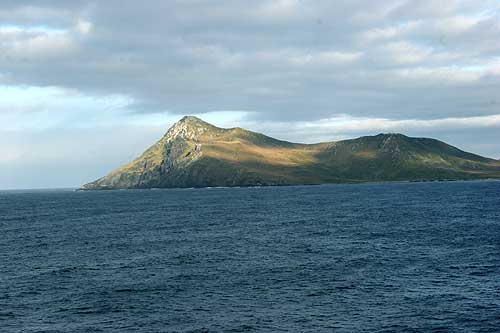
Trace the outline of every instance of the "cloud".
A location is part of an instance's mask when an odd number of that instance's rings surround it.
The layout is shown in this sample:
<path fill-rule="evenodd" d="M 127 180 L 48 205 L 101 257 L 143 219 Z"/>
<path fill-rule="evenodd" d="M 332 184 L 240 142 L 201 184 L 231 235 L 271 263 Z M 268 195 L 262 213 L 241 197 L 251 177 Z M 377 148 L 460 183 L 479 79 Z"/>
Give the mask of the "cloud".
<path fill-rule="evenodd" d="M 289 59 L 292 64 L 299 65 L 315 64 L 324 65 L 336 65 L 350 63 L 354 62 L 358 60 L 362 57 L 362 52 L 350 52 L 328 51 L 324 51 L 311 54 L 311 53 L 293 56 Z"/>
<path fill-rule="evenodd" d="M 76 2 L 42 1 L 9 1 L 0 12 L 0 17 L 8 18 L 6 23 L 19 29 L 2 34 L 0 65 L 1 80 L 6 84 L 58 87 L 77 90 L 89 95 L 123 95 L 135 101 L 132 110 L 139 113 L 166 112 L 173 114 L 200 113 L 218 110 L 247 110 L 260 119 L 312 120 L 340 114 L 359 116 L 372 115 L 401 118 L 427 118 L 431 112 L 443 117 L 475 116 L 499 113 L 495 106 L 466 110 L 466 106 L 498 98 L 491 93 L 500 87 L 500 77 L 491 63 L 493 58 L 500 53 L 498 3 L 494 1 L 475 2 L 456 0 L 444 4 L 433 1 L 389 1 L 377 4 L 366 0 L 338 3 L 327 1 L 308 2 L 291 0 L 276 1 L 258 0 L 250 6 L 242 1 L 203 2 L 199 1 L 152 1 L 140 6 L 134 1 Z M 456 84 L 467 83 L 470 91 L 456 90 Z M 420 98 L 425 89 L 432 90 L 429 98 Z M 484 70 L 472 72 L 466 69 L 483 65 Z M 478 94 L 485 84 L 492 88 Z M 456 94 L 464 102 L 457 107 Z M 435 105 L 434 95 L 442 96 Z"/>
<path fill-rule="evenodd" d="M 88 35 L 92 30 L 92 23 L 84 20 L 79 20 L 76 25 L 76 28 L 78 32 L 82 35 Z"/>
<path fill-rule="evenodd" d="M 122 110 L 134 102 L 123 95 L 90 96 L 83 94 L 79 91 L 54 87 L 6 86 L 0 85 L 0 122 L 2 130 L 36 130 L 52 128 L 76 128 L 115 125 L 123 121 L 119 116 L 126 116 Z"/>
<path fill-rule="evenodd" d="M 104 127 L 61 129 L 56 128 L 0 130 L 0 134 L 3 139 L 0 143 L 0 189 L 19 188 L 76 187 L 105 175 L 110 171 L 130 161 L 159 139 L 176 119 L 152 117 L 147 122 L 144 118 L 132 119 L 121 126 L 115 124 Z M 418 136 L 431 136 L 445 141 L 466 150 L 492 157 L 500 157 L 497 143 L 500 139 L 500 114 L 496 115 L 465 118 L 450 118 L 426 120 L 395 120 L 380 118 L 354 118 L 346 115 L 314 121 L 257 122 L 249 120 L 247 112 L 239 111 L 207 113 L 202 118 L 223 127 L 233 127 L 237 125 L 260 131 L 278 138 L 298 142 L 315 142 L 339 140 L 385 132 L 402 132 L 406 134 Z"/>
<path fill-rule="evenodd" d="M 448 35 L 458 35 L 470 30 L 482 20 L 476 17 L 458 16 L 454 16 L 456 17 L 451 17 L 443 19 L 437 22 L 435 28 L 439 30 Z"/>
<path fill-rule="evenodd" d="M 129 0 L 90 1 L 39 0 L 4 0 L 0 9 L 0 129 L 4 135 L 41 135 L 41 131 L 53 131 L 52 142 L 69 140 L 66 130 L 110 129 L 101 133 L 102 142 L 114 142 L 111 136 L 124 134 L 110 128 L 136 125 L 166 127 L 183 114 L 197 114 L 229 126 L 238 123 L 258 131 L 297 141 L 315 141 L 371 134 L 378 131 L 396 131 L 445 139 L 481 153 L 500 156 L 500 152 L 488 142 L 498 142 L 498 116 L 500 112 L 500 5 L 497 0 L 451 0 L 447 2 L 398 0 L 377 1 L 363 0 L 339 1 L 268 0 L 244 1 L 152 0 L 145 3 Z M 19 156 L 12 141 L 11 149 L 3 145 L 4 159 L 12 165 Z M 51 144 L 39 148 L 34 140 L 28 141 L 25 152 L 49 151 Z M 96 144 L 82 135 L 78 144 Z M 37 167 L 36 160 L 31 159 L 27 166 Z"/>
<path fill-rule="evenodd" d="M 407 130 L 417 130 L 427 131 L 433 129 L 439 129 L 444 130 L 448 128 L 457 129 L 478 128 L 491 127 L 500 128 L 500 114 L 495 115 L 458 118 L 431 119 L 427 120 L 413 119 L 395 120 L 380 118 L 358 118 L 342 117 L 322 120 L 318 122 L 309 123 L 304 127 L 325 128 L 331 131 L 344 133 L 377 132 L 403 132 Z"/>
<path fill-rule="evenodd" d="M 377 27 L 366 30 L 361 33 L 361 37 L 364 42 L 378 42 L 386 40 L 390 40 L 404 37 L 409 35 L 413 32 L 417 31 L 417 29 L 422 29 L 423 22 L 421 19 L 416 21 L 408 21 L 400 23 L 395 24 L 390 26 L 381 27 Z"/>
<path fill-rule="evenodd" d="M 500 148 L 496 142 L 500 142 L 500 114 L 485 116 L 457 118 L 422 119 L 412 119 L 398 120 L 382 118 L 353 117 L 348 115 L 344 115 L 313 121 L 296 121 L 292 122 L 286 121 L 279 122 L 275 121 L 258 122 L 250 120 L 248 115 L 242 113 L 239 118 L 232 119 L 229 123 L 215 120 L 219 126 L 239 126 L 263 132 L 274 137 L 294 142 L 315 143 L 319 142 L 343 140 L 368 135 L 374 135 L 380 133 L 400 133 L 417 137 L 429 137 L 436 138 L 456 146 L 461 149 L 494 158 L 500 158 Z"/>
<path fill-rule="evenodd" d="M 53 29 L 49 29 L 41 27 L 30 27 L 26 28 L 17 26 L 0 26 L 0 48 L 3 58 L 13 62 L 30 59 L 38 61 L 40 57 L 60 56 L 66 54 L 72 47 L 72 40 L 64 31 Z"/>
<path fill-rule="evenodd" d="M 268 133 L 276 135 L 280 137 L 294 141 L 300 140 L 301 137 L 306 138 L 306 142 L 311 143 L 321 141 L 329 141 L 341 138 L 351 138 L 357 135 L 365 135 L 390 132 L 411 133 L 429 133 L 453 131 L 461 131 L 471 129 L 500 129 L 500 114 L 495 115 L 458 118 L 422 119 L 413 119 L 397 120 L 382 118 L 353 117 L 346 115 L 312 121 L 280 122 L 274 122 L 258 123 L 246 120 L 243 118 L 238 121 L 243 127 L 258 128 Z"/>
<path fill-rule="evenodd" d="M 301 9 L 304 9 L 299 0 L 276 0 L 278 1 L 264 3 L 259 7 L 257 12 L 259 16 L 263 16 L 274 20 L 279 19 L 288 19 L 300 16 L 301 12 Z"/>

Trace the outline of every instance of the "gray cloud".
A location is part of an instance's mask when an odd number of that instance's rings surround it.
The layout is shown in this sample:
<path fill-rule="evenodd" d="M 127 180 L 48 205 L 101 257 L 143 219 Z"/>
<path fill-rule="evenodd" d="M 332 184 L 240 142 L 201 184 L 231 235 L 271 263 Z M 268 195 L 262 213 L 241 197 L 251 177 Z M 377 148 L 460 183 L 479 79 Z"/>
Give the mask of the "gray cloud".
<path fill-rule="evenodd" d="M 112 170 L 130 161 L 161 137 L 171 122 L 156 126 L 133 126 L 69 129 L 47 129 L 27 132 L 22 130 L 8 131 L 0 130 L 0 135 L 3 139 L 0 143 L 0 189 L 25 188 L 76 187 L 103 176 Z M 403 132 L 408 135 L 417 136 L 430 136 L 443 140 L 460 148 L 495 158 L 500 158 L 500 152 L 497 144 L 500 140 L 500 116 L 487 116 L 466 119 L 452 118 L 424 122 L 417 120 L 407 120 L 397 121 L 385 119 L 353 119 L 342 117 L 319 121 L 301 121 L 261 122 L 234 119 L 215 123 L 220 126 L 228 127 L 237 125 L 263 132 L 278 138 L 299 142 L 314 142 L 338 140 L 383 132 Z"/>
<path fill-rule="evenodd" d="M 500 3 L 496 0 L 392 0 L 382 1 L 360 0 L 339 1 L 321 0 L 258 0 L 254 1 L 152 0 L 145 2 L 126 0 L 91 1 L 75 0 L 0 0 L 0 136 L 0 188 L 77 186 L 97 178 L 133 158 L 158 139 L 180 114 L 197 114 L 223 127 L 241 126 L 283 139 L 301 142 L 330 141 L 383 132 L 402 132 L 409 135 L 434 137 L 466 150 L 492 157 L 500 158 Z"/>
<path fill-rule="evenodd" d="M 395 119 L 428 119 L 499 114 L 500 68 L 500 26 L 498 1 L 376 1 L 360 0 L 342 2 L 293 0 L 263 1 L 191 1 L 149 1 L 143 4 L 132 1 L 3 1 L 0 17 L 7 25 L 20 26 L 19 30 L 0 28 L 0 81 L 4 83 L 67 87 L 91 94 L 121 94 L 131 97 L 135 102 L 131 107 L 137 112 L 203 113 L 218 110 L 248 110 L 255 120 L 316 120 L 342 114 L 367 117 L 385 117 Z"/>

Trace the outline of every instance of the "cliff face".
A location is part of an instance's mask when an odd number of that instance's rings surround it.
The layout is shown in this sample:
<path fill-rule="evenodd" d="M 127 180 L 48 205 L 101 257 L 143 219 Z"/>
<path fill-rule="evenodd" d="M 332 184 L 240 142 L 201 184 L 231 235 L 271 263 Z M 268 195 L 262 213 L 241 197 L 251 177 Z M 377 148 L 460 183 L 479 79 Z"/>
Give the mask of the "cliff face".
<path fill-rule="evenodd" d="M 382 134 L 335 142 L 306 145 L 277 140 L 264 135 L 239 128 L 224 129 L 216 127 L 195 117 L 184 117 L 170 128 L 162 138 L 135 160 L 102 178 L 82 186 L 83 190 L 106 189 L 190 187 L 313 184 L 343 182 L 418 180 L 500 178 L 500 162 L 465 152 L 437 140 L 422 138 L 412 138 L 399 134 Z"/>

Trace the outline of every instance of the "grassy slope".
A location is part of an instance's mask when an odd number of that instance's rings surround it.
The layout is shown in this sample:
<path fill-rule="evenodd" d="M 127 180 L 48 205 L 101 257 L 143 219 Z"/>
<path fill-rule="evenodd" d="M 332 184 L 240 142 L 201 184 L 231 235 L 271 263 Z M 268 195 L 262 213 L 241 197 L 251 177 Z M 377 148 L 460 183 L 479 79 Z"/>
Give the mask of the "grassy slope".
<path fill-rule="evenodd" d="M 411 138 L 401 135 L 380 135 L 331 143 L 308 145 L 275 142 L 271 139 L 258 141 L 250 139 L 252 132 L 234 135 L 229 135 L 204 145 L 204 154 L 216 160 L 226 162 L 245 172 L 258 174 L 264 181 L 288 183 L 315 183 L 353 181 L 394 180 L 449 179 L 496 178 L 500 176 L 500 169 L 495 161 L 462 151 L 439 141 L 430 139 Z"/>
<path fill-rule="evenodd" d="M 218 128 L 193 117 L 182 119 L 189 130 L 195 133 L 194 137 L 169 139 L 169 133 L 137 159 L 91 184 L 86 188 L 175 187 L 228 186 L 268 184 L 314 184 L 334 182 L 350 182 L 396 180 L 476 179 L 487 178 L 500 178 L 500 162 L 462 151 L 437 140 L 421 138 L 410 138 L 400 134 L 382 134 L 344 141 L 306 145 L 277 140 L 264 135 L 239 128 L 225 129 Z"/>

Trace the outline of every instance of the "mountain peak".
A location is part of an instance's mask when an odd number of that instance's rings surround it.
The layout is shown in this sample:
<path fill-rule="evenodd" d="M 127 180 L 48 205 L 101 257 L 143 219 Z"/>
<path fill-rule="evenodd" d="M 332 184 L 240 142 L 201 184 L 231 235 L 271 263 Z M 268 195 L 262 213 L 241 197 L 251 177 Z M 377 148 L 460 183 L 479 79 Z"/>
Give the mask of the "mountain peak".
<path fill-rule="evenodd" d="M 166 133 L 166 137 L 171 139 L 180 137 L 186 139 L 195 139 L 201 135 L 207 132 L 216 130 L 220 129 L 213 125 L 204 121 L 197 117 L 193 116 L 184 116 L 171 127 Z"/>
<path fill-rule="evenodd" d="M 195 116 L 185 116 L 181 118 L 177 123 L 193 123 L 191 124 L 200 123 L 206 123 L 206 122 Z"/>
<path fill-rule="evenodd" d="M 400 133 L 393 132 L 390 132 L 386 133 L 381 133 L 375 136 L 377 137 L 381 137 L 385 139 L 390 138 L 409 138 L 405 135 Z"/>
<path fill-rule="evenodd" d="M 162 139 L 145 151 L 141 156 L 104 177 L 83 186 L 86 190 L 97 189 L 228 186 L 290 185 L 350 182 L 419 180 L 500 178 L 500 162 L 465 152 L 443 142 L 432 139 L 407 137 L 401 134 L 389 133 L 326 144 L 296 144 L 280 141 L 255 132 L 235 128 L 225 129 L 214 126 L 196 117 L 186 115 L 170 128 Z"/>

